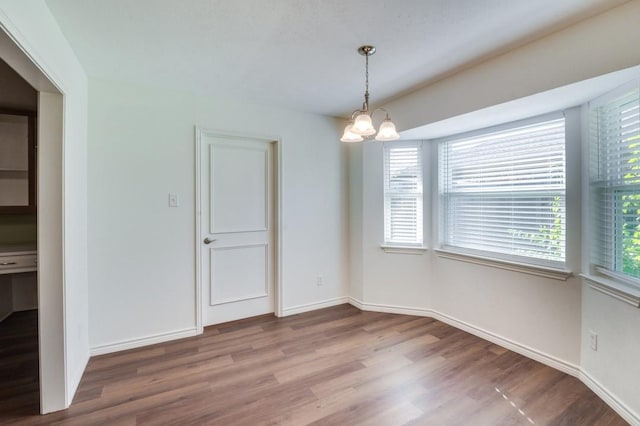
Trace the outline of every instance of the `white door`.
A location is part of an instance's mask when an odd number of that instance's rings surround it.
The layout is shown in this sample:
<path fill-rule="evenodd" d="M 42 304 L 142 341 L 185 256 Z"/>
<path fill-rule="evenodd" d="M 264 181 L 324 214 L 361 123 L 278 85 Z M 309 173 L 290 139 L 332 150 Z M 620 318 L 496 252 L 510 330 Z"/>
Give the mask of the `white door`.
<path fill-rule="evenodd" d="M 202 132 L 200 139 L 200 251 L 202 320 L 203 326 L 274 312 L 274 289 L 273 190 L 273 144 L 267 141 L 212 135 Z"/>

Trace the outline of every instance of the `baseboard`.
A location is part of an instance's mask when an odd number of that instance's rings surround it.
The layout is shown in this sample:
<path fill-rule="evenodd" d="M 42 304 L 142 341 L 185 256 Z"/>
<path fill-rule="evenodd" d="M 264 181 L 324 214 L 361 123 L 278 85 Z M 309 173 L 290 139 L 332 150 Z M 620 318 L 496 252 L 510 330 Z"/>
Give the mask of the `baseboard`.
<path fill-rule="evenodd" d="M 626 421 L 635 426 L 640 426 L 640 415 L 636 413 L 623 403 L 587 372 L 583 370 L 580 371 L 579 379 L 614 410 Z"/>
<path fill-rule="evenodd" d="M 196 327 L 188 329 L 154 335 L 141 338 L 133 339 L 92 347 L 90 351 L 91 356 L 95 356 L 136 348 L 164 342 L 198 335 Z M 283 309 L 283 316 L 287 316 L 342 304 L 349 303 L 349 297 L 340 297 L 317 302 L 300 305 Z"/>
<path fill-rule="evenodd" d="M 195 327 L 187 329 L 153 335 L 140 338 L 133 339 L 107 344 L 95 346 L 90 349 L 90 355 L 93 356 L 106 354 L 141 347 L 183 338 L 190 337 L 197 335 L 197 331 Z"/>
<path fill-rule="evenodd" d="M 350 298 L 345 296 L 337 298 L 329 299 L 323 301 L 300 305 L 295 306 L 283 309 L 283 316 L 287 316 L 315 310 L 334 306 L 349 303 Z"/>
<path fill-rule="evenodd" d="M 441 321 L 469 333 L 518 353 L 575 377 L 579 377 L 580 371 L 579 367 L 573 364 L 494 333 L 434 310 L 421 308 L 367 303 L 350 298 L 350 303 L 354 306 L 362 310 L 420 316 L 430 317 Z"/>
<path fill-rule="evenodd" d="M 349 303 L 360 310 L 408 315 L 418 316 L 433 317 L 434 311 L 423 308 L 407 307 L 395 305 L 391 305 L 371 303 L 366 303 L 358 300 L 352 297 L 349 297 Z"/>
<path fill-rule="evenodd" d="M 512 351 L 561 371 L 574 377 L 578 377 L 580 372 L 579 366 L 563 360 L 541 351 L 537 350 L 504 337 L 441 313 L 434 311 L 434 318 L 475 335 L 486 340 L 506 348 Z"/>

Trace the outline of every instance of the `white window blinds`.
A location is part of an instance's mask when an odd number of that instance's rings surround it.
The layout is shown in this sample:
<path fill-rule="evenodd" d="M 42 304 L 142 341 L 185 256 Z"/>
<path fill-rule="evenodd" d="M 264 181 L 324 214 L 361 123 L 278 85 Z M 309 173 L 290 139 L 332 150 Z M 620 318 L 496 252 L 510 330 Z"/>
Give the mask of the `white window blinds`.
<path fill-rule="evenodd" d="M 384 145 L 384 189 L 385 243 L 401 245 L 422 245 L 423 239 L 423 231 L 422 226 L 423 210 L 422 143 L 393 142 Z"/>
<path fill-rule="evenodd" d="M 535 124 L 477 136 L 440 142 L 439 147 L 439 184 L 441 215 L 441 243 L 443 247 L 525 262 L 561 266 L 565 259 L 565 132 L 564 117 Z"/>
<path fill-rule="evenodd" d="M 640 276 L 640 90 L 636 82 L 635 88 L 627 87 L 624 91 L 590 103 L 590 206 L 592 234 L 592 264 L 602 272 L 615 275 L 619 274 L 621 278 L 630 279 L 632 284 L 638 285 Z"/>

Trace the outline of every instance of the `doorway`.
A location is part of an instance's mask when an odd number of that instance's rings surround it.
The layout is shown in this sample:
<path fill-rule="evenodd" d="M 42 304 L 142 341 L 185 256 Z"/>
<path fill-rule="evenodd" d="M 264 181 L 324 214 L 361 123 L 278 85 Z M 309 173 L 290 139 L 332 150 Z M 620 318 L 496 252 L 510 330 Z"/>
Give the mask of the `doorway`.
<path fill-rule="evenodd" d="M 206 326 L 269 313 L 280 314 L 279 261 L 280 257 L 279 172 L 278 139 L 218 133 L 220 132 L 196 129 L 196 239 L 197 281 L 196 285 L 197 325 L 199 332 Z"/>
<path fill-rule="evenodd" d="M 2 400 L 6 402 L 0 406 L 0 423 L 14 415 L 31 415 L 39 413 L 39 354 L 38 349 L 37 242 L 36 182 L 36 120 L 38 105 L 38 92 L 16 72 L 0 59 L 0 387 L 3 391 Z"/>
<path fill-rule="evenodd" d="M 75 390 L 74 383 L 68 380 L 68 337 L 65 333 L 65 319 L 64 300 L 65 296 L 63 218 L 63 141 L 63 119 L 64 101 L 62 93 L 30 55 L 14 35 L 17 31 L 9 31 L 3 23 L 0 27 L 0 58 L 37 92 L 37 159 L 36 172 L 37 254 L 37 358 L 38 362 L 39 412 L 44 413 L 55 411 L 68 407 Z"/>

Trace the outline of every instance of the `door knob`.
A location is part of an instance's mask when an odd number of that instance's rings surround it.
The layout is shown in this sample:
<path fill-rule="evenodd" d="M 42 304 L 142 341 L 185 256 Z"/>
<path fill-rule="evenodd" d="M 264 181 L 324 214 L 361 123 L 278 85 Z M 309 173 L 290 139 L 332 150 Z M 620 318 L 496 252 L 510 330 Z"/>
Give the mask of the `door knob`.
<path fill-rule="evenodd" d="M 216 239 L 209 239 L 208 237 L 204 239 L 204 243 L 207 244 L 209 244 L 216 241 Z"/>

